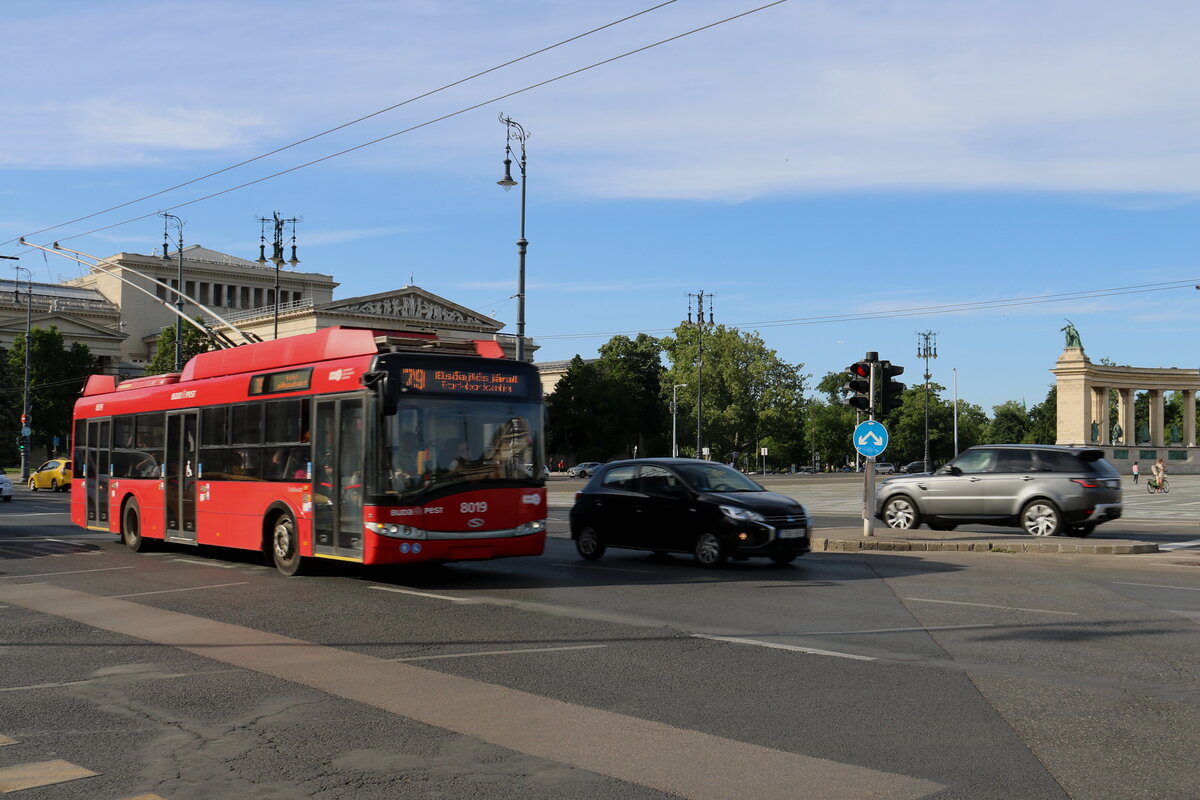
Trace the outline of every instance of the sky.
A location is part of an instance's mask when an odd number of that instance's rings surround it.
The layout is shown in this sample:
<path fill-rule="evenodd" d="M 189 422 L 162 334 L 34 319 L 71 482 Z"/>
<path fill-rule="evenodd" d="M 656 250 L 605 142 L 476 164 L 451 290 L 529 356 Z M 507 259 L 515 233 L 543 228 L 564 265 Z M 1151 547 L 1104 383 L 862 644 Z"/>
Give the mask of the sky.
<path fill-rule="evenodd" d="M 1033 405 L 1045 398 L 1070 319 L 1091 359 L 1145 367 L 1200 367 L 1195 345 L 1200 331 L 1200 118 L 1200 5 L 1188 0 L 785 0 L 647 0 L 494 2 L 415 0 L 136 2 L 132 0 L 8 0 L 0 133 L 0 254 L 15 255 L 43 282 L 75 277 L 83 267 L 18 245 L 18 236 L 105 256 L 161 248 L 164 209 L 184 219 L 184 243 L 257 259 L 261 217 L 295 217 L 300 270 L 334 275 L 339 299 L 416 285 L 515 327 L 521 190 L 501 190 L 508 115 L 526 129 L 526 326 L 539 362 L 590 356 L 613 335 L 666 334 L 688 316 L 691 294 L 706 293 L 716 322 L 750 331 L 816 381 L 873 351 L 907 369 L 901 380 L 920 384 L 919 333 L 933 331 L 932 381 L 987 410 L 1010 399 Z"/>

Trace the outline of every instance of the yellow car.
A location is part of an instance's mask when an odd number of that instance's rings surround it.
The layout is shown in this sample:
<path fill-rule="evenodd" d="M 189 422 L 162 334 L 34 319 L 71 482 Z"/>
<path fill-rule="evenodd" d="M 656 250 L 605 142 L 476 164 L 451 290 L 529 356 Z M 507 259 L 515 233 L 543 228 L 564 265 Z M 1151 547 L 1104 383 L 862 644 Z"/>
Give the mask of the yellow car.
<path fill-rule="evenodd" d="M 65 459 L 52 459 L 43 464 L 30 474 L 29 485 L 30 490 L 47 489 L 51 491 L 69 491 L 72 479 L 72 461 Z"/>

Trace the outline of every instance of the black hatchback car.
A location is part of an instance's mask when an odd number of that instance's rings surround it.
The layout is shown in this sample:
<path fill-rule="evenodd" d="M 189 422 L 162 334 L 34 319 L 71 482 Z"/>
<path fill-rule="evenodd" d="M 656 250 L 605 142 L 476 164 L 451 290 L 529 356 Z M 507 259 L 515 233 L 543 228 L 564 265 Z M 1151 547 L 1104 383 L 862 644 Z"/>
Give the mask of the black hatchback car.
<path fill-rule="evenodd" d="M 810 550 L 811 517 L 799 501 L 767 490 L 740 472 L 721 464 L 695 459 L 655 458 L 613 462 L 600 466 L 578 495 L 570 514 L 571 533 L 580 556 L 589 560 L 600 559 L 608 547 L 646 550 L 660 553 L 673 552 L 692 553 L 703 567 L 717 567 L 729 558 L 767 557 L 778 564 L 787 564 Z"/>

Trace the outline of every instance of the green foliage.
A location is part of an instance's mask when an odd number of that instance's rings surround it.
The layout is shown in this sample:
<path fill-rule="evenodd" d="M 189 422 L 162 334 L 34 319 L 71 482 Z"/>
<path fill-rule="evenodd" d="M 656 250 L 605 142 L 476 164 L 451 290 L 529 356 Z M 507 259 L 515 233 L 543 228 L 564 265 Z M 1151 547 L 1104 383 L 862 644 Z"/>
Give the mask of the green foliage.
<path fill-rule="evenodd" d="M 1021 443 L 1025 441 L 1031 427 L 1030 416 L 1022 404 L 1014 400 L 1009 400 L 993 408 L 993 416 L 986 433 L 986 443 Z"/>
<path fill-rule="evenodd" d="M 634 340 L 623 336 L 615 337 L 600 348 L 600 359 L 589 363 L 577 355 L 547 400 L 547 453 L 552 460 L 569 457 L 577 461 L 594 460 L 601 461 L 619 457 L 669 455 L 669 412 L 663 401 L 661 350 L 657 339 L 640 333 Z"/>
<path fill-rule="evenodd" d="M 30 364 L 29 381 L 30 421 L 32 446 L 36 449 L 51 447 L 55 436 L 59 437 L 61 448 L 69 439 L 74 405 L 88 376 L 98 371 L 99 366 L 86 345 L 76 342 L 66 347 L 62 334 L 53 326 L 49 330 L 33 329 L 30 335 Z M 2 437 L 13 441 L 19 432 L 19 417 L 24 385 L 25 335 L 19 335 L 7 355 L 7 386 L 12 387 L 7 395 L 15 395 L 16 419 L 11 436 Z"/>
<path fill-rule="evenodd" d="M 703 331 L 703 364 L 700 372 L 703 426 L 702 437 L 714 460 L 727 461 L 738 459 L 739 464 L 751 468 L 758 464 L 760 447 L 768 446 L 768 465 L 804 463 L 810 459 L 804 436 L 805 401 L 803 395 L 806 376 L 801 373 L 802 364 L 790 364 L 780 359 L 775 351 L 768 348 L 757 334 L 717 325 Z M 697 367 L 701 342 L 699 329 L 695 325 L 682 324 L 662 342 L 670 366 L 665 377 L 665 385 L 688 384 L 679 394 L 681 408 L 692 408 L 686 427 L 680 414 L 680 454 L 695 455 L 695 413 L 697 393 Z"/>
<path fill-rule="evenodd" d="M 146 366 L 145 375 L 154 375 L 175 372 L 175 355 L 176 327 L 172 325 L 162 329 L 157 341 L 154 356 Z M 182 327 L 182 338 L 181 351 L 183 364 L 199 353 L 206 352 L 212 349 L 212 342 L 208 335 L 192 325 L 185 323 Z M 196 322 L 202 322 L 199 317 Z"/>
<path fill-rule="evenodd" d="M 1057 439 L 1057 385 L 1051 385 L 1045 399 L 1040 403 L 1029 409 L 1029 427 L 1024 442 L 1034 444 L 1055 444 Z"/>

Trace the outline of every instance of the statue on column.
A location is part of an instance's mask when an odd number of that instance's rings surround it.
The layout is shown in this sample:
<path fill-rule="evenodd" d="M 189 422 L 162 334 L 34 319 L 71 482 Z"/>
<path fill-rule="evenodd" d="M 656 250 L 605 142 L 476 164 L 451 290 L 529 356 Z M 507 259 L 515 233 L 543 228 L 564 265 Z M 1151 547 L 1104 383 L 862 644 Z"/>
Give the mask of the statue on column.
<path fill-rule="evenodd" d="M 1071 321 L 1067 319 L 1067 325 L 1060 329 L 1065 335 L 1065 348 L 1082 348 L 1081 338 L 1077 329 Z"/>
<path fill-rule="evenodd" d="M 1119 423 L 1113 423 L 1111 441 L 1115 444 L 1123 444 L 1123 429 Z"/>
<path fill-rule="evenodd" d="M 1094 421 L 1091 424 L 1091 442 L 1100 442 L 1100 427 L 1098 422 Z"/>

